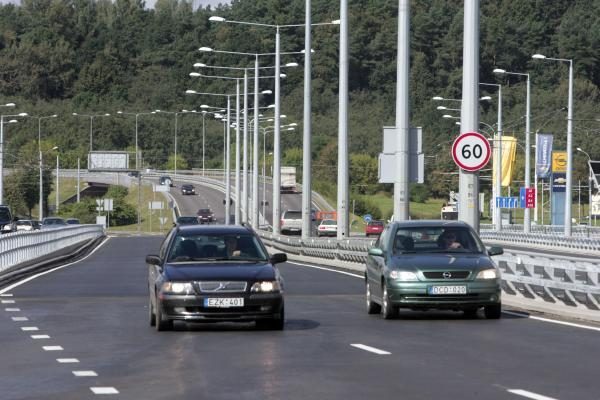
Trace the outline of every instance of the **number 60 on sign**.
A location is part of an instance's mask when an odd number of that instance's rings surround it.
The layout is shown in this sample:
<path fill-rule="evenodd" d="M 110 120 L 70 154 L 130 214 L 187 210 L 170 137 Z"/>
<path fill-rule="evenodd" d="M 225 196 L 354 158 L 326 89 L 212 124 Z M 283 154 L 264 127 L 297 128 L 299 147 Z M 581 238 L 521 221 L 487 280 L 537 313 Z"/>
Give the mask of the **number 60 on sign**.
<path fill-rule="evenodd" d="M 488 139 L 482 134 L 475 132 L 468 132 L 462 134 L 455 139 L 452 148 L 452 156 L 457 166 L 466 171 L 472 172 L 477 171 L 484 167 L 488 162 L 491 156 L 491 148 Z"/>

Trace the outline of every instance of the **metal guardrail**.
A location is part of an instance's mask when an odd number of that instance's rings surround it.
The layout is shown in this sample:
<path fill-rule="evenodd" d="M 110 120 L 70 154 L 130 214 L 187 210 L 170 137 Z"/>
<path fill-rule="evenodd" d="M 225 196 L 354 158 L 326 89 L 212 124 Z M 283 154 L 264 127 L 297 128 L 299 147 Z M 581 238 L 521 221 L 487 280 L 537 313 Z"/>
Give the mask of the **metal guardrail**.
<path fill-rule="evenodd" d="M 21 231 L 0 235 L 0 274 L 10 268 L 19 264 L 41 258 L 60 250 L 74 245 L 87 243 L 91 240 L 104 236 L 104 228 L 100 225 L 81 225 L 69 227 L 48 230 L 42 230 L 26 232 Z"/>
<path fill-rule="evenodd" d="M 564 236 L 564 225 L 531 225 L 530 233 L 557 236 Z M 572 226 L 572 237 L 595 237 L 600 239 L 600 227 L 581 225 L 576 226 Z M 512 224 L 508 225 L 503 225 L 502 230 L 498 233 L 503 232 L 508 234 L 517 233 L 524 233 L 524 226 L 521 224 Z M 485 231 L 495 231 L 495 226 L 492 224 L 480 224 L 480 230 Z"/>

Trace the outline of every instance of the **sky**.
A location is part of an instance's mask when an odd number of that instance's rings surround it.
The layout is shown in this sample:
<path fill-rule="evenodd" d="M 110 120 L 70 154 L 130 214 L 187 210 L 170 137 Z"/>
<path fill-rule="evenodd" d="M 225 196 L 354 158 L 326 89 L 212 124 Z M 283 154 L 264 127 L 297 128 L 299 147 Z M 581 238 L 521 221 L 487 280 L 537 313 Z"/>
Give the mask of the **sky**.
<path fill-rule="evenodd" d="M 208 5 L 215 6 L 219 4 L 226 4 L 230 3 L 231 0 L 193 0 L 194 5 L 194 9 L 195 9 L 200 6 L 204 6 Z M 13 3 L 17 4 L 21 1 L 19 0 L 0 0 L 0 4 Z M 152 8 L 156 0 L 145 0 L 147 8 Z"/>

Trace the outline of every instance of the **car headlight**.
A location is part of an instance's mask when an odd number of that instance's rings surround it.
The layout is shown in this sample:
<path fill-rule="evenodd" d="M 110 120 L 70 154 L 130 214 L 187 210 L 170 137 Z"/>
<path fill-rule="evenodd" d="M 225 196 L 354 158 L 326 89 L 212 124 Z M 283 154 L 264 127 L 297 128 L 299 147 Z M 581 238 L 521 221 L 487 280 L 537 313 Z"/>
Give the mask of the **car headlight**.
<path fill-rule="evenodd" d="M 262 282 L 257 282 L 253 284 L 251 288 L 251 292 L 256 293 L 268 293 L 279 292 L 280 290 L 280 285 L 278 281 L 260 281 Z"/>
<path fill-rule="evenodd" d="M 167 282 L 162 285 L 162 292 L 164 293 L 183 294 L 187 294 L 194 291 L 193 287 L 191 283 L 181 282 Z"/>
<path fill-rule="evenodd" d="M 497 270 L 495 269 L 486 269 L 481 271 L 477 274 L 476 279 L 481 279 L 488 280 L 495 279 L 499 278 L 499 274 Z"/>
<path fill-rule="evenodd" d="M 409 271 L 404 271 L 392 270 L 390 273 L 390 278 L 401 281 L 418 281 L 418 277 L 417 277 L 416 273 Z"/>

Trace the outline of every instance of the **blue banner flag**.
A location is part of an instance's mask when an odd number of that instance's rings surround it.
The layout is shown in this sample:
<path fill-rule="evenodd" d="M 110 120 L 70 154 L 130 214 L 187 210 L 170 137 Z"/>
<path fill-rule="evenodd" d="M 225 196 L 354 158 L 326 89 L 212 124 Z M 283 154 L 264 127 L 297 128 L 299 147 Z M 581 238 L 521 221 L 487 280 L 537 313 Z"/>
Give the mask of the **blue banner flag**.
<path fill-rule="evenodd" d="M 541 133 L 536 135 L 536 173 L 539 178 L 544 179 L 549 177 L 551 173 L 552 161 L 552 156 L 553 134 L 548 134 Z"/>

